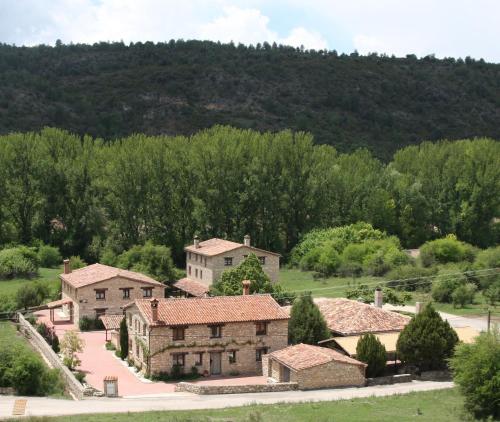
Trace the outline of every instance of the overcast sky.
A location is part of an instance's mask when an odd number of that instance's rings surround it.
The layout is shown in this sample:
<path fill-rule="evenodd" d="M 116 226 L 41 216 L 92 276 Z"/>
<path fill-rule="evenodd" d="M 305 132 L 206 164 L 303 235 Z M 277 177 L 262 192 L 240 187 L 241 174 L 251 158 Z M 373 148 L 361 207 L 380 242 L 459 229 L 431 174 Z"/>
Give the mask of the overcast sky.
<path fill-rule="evenodd" d="M 167 41 L 171 39 L 202 39 L 249 44 L 266 41 L 318 49 L 326 48 L 349 53 L 356 49 L 361 53 L 376 52 L 402 56 L 412 53 L 419 56 L 434 54 L 438 57 L 467 57 L 482 58 L 491 62 L 500 62 L 500 0 L 284 0 L 183 0 L 179 1 L 167 0 L 0 0 L 0 42 L 19 45 L 54 44 L 58 38 L 65 43 L 91 43 L 99 41 Z"/>

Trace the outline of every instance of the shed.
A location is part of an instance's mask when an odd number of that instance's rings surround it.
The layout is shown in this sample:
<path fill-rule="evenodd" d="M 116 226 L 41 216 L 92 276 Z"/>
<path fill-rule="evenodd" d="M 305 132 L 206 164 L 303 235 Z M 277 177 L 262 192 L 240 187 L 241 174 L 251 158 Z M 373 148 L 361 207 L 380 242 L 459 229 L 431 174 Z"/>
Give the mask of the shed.
<path fill-rule="evenodd" d="M 365 371 L 367 365 L 332 349 L 304 344 L 298 344 L 271 353 L 263 357 L 263 374 L 275 382 L 296 382 L 300 390 L 338 387 L 345 386 L 365 386 Z"/>

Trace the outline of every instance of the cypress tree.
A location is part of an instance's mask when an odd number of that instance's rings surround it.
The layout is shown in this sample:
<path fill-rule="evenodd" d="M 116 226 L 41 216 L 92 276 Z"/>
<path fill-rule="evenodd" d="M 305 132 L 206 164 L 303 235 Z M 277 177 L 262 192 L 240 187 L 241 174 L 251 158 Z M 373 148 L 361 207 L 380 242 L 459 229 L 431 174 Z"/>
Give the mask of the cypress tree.
<path fill-rule="evenodd" d="M 129 347 L 128 342 L 129 338 L 128 334 L 128 330 L 125 316 L 121 321 L 120 326 L 120 356 L 122 360 L 126 359 L 128 355 L 128 351 Z"/>
<path fill-rule="evenodd" d="M 310 293 L 306 293 L 295 300 L 291 309 L 291 317 L 289 321 L 289 343 L 294 344 L 303 343 L 315 345 L 320 341 L 330 337 L 330 331 L 317 305 L 314 303 Z"/>
<path fill-rule="evenodd" d="M 385 347 L 375 335 L 371 333 L 366 333 L 358 341 L 356 349 L 356 357 L 358 360 L 367 364 L 366 375 L 369 377 L 375 377 L 382 374 L 386 365 L 387 356 Z"/>

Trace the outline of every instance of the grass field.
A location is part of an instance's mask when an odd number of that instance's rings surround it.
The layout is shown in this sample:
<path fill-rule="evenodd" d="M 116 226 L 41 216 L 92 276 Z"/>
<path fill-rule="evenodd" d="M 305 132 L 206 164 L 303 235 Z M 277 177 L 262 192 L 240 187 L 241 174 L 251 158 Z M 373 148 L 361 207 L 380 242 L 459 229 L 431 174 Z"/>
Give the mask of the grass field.
<path fill-rule="evenodd" d="M 281 421 L 291 422 L 326 421 L 342 422 L 377 421 L 395 421 L 399 422 L 421 420 L 419 421 L 448 422 L 461 420 L 463 400 L 456 389 L 449 389 L 378 398 L 368 398 L 328 402 L 294 404 L 256 405 L 216 410 L 182 411 L 87 415 L 53 418 L 38 418 L 24 419 L 29 421 L 60 422 L 113 422 L 188 421 L 254 422 Z"/>
<path fill-rule="evenodd" d="M 57 287 L 60 282 L 58 276 L 62 272 L 61 268 L 40 268 L 38 277 L 30 278 L 29 279 L 23 278 L 17 278 L 9 280 L 0 280 L 0 295 L 5 294 L 10 295 L 15 294 L 17 290 L 21 287 L 25 286 L 36 281 L 48 283 L 52 290 Z"/>

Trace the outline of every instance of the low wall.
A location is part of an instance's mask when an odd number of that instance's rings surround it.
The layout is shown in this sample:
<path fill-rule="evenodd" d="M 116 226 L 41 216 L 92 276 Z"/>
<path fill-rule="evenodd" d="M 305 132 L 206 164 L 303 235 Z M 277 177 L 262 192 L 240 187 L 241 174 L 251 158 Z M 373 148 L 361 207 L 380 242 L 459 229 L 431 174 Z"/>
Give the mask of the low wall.
<path fill-rule="evenodd" d="M 423 381 L 448 381 L 452 380 L 452 375 L 450 371 L 446 370 L 435 370 L 433 371 L 428 371 L 422 372 L 418 375 L 414 374 L 414 379 L 420 380 Z"/>
<path fill-rule="evenodd" d="M 297 383 L 280 383 L 248 385 L 203 385 L 184 382 L 180 382 L 175 387 L 175 392 L 188 392 L 201 395 L 232 394 L 250 393 L 271 392 L 289 391 L 298 389 Z"/>
<path fill-rule="evenodd" d="M 46 341 L 24 317 L 21 313 L 18 313 L 18 319 L 20 326 L 20 331 L 35 348 L 40 354 L 42 354 L 53 367 L 59 369 L 64 379 L 69 391 L 74 395 L 76 399 L 83 399 L 84 395 L 84 387 L 75 377 L 73 373 L 64 365 L 57 355 Z"/>
<path fill-rule="evenodd" d="M 397 374 L 399 375 L 386 376 L 371 378 L 366 378 L 366 386 L 385 385 L 410 382 L 412 381 L 412 374 Z"/>

